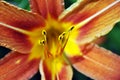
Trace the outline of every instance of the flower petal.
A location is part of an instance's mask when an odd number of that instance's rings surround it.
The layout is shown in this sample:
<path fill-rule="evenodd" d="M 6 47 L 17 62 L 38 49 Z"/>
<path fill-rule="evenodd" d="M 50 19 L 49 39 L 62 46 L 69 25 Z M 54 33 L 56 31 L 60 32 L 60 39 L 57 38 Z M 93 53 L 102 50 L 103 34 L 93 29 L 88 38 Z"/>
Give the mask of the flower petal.
<path fill-rule="evenodd" d="M 63 21 L 67 22 L 65 21 L 69 22 L 69 21 L 73 23 L 79 23 L 84 20 L 88 18 L 98 12 L 103 9 L 107 6 L 116 1 L 117 0 L 108 0 L 110 1 L 104 0 L 105 1 L 99 0 L 78 0 L 77 2 L 72 5 L 61 14 L 59 18 L 61 18 L 59 19 Z"/>
<path fill-rule="evenodd" d="M 0 3 L 0 45 L 5 46 L 9 48 L 13 48 L 11 49 L 24 53 L 28 53 L 30 51 L 31 47 L 32 44 L 29 42 L 27 38 L 29 37 L 23 34 L 27 34 L 28 31 L 28 33 L 32 30 L 37 28 L 41 28 L 40 27 L 45 25 L 44 20 L 39 15 L 33 14 L 29 12 L 25 11 L 21 9 L 19 9 L 15 7 L 14 6 L 7 3 L 1 0 Z M 25 46 L 27 47 L 22 47 Z"/>
<path fill-rule="evenodd" d="M 82 27 L 81 29 L 80 27 L 79 37 L 77 39 L 79 42 L 79 44 L 83 44 L 88 43 L 96 39 L 97 38 L 98 38 L 108 33 L 114 26 L 116 22 L 120 21 L 120 10 L 119 5 L 120 7 L 120 2 L 114 6 L 110 9 L 109 9 L 99 16 L 95 18 L 87 24 Z"/>
<path fill-rule="evenodd" d="M 17 52 L 12 52 L 10 53 L 2 59 L 0 61 L 0 80 L 27 80 L 31 78 L 38 70 L 39 63 L 39 59 L 34 59 L 30 61 L 28 60 L 29 56 L 29 54 L 21 54 Z"/>
<path fill-rule="evenodd" d="M 74 39 L 73 41 L 72 38 L 70 38 L 67 43 L 65 47 L 65 54 L 70 57 L 77 56 L 82 56 L 81 50 L 79 44 L 76 43 Z"/>
<path fill-rule="evenodd" d="M 72 79 L 72 75 L 73 75 L 71 66 L 60 62 L 62 62 L 62 58 L 61 60 L 53 59 L 52 58 L 52 62 L 49 58 L 48 60 L 44 60 L 40 62 L 40 67 L 39 67 L 41 75 L 41 80 L 71 80 Z"/>
<path fill-rule="evenodd" d="M 58 79 L 56 80 L 72 80 L 73 73 L 72 68 L 69 64 L 69 66 L 67 65 L 63 67 L 61 71 L 61 72 L 58 73 Z"/>
<path fill-rule="evenodd" d="M 86 75 L 92 78 L 92 79 L 99 80 L 120 80 L 120 66 L 119 68 L 120 64 L 120 56 L 116 55 L 113 53 L 97 46 L 93 44 L 92 44 L 85 46 L 83 49 L 83 53 L 84 53 L 83 57 L 76 58 L 76 61 L 73 65 L 77 70 Z M 74 60 L 75 59 L 75 58 L 71 59 Z"/>
<path fill-rule="evenodd" d="M 72 22 L 76 25 L 72 25 L 75 26 L 76 30 L 75 32 L 76 32 L 78 36 L 74 37 L 77 39 L 77 43 L 79 44 L 83 44 L 88 43 L 99 37 L 104 35 L 108 33 L 113 27 L 116 22 L 120 21 L 120 10 L 119 5 L 120 7 L 120 1 L 118 0 L 108 0 L 110 1 L 105 0 L 103 1 L 102 0 L 95 2 L 91 3 L 86 6 L 79 12 L 70 16 L 73 16 L 74 15 L 74 17 L 70 18 L 69 16 L 68 19 L 69 17 L 68 21 L 70 21 L 71 18 L 71 20 L 71 22 Z M 101 3 L 101 7 L 100 5 Z"/>
<path fill-rule="evenodd" d="M 49 14 L 55 18 L 57 18 L 64 9 L 64 1 L 62 0 L 30 0 L 31 6 L 32 11 L 38 13 L 44 17 L 45 18 L 49 17 L 48 16 L 48 14 Z"/>
<path fill-rule="evenodd" d="M 26 30 L 31 30 L 45 26 L 45 20 L 40 16 L 36 14 L 34 14 L 30 12 L 26 11 L 15 6 L 4 1 L 0 1 L 0 22 L 5 23 L 12 26 Z"/>
<path fill-rule="evenodd" d="M 72 5 L 61 13 L 59 17 L 60 20 L 65 20 L 69 17 L 74 14 L 74 15 L 80 11 L 88 4 L 92 2 L 96 1 L 98 0 L 77 0 L 76 2 L 72 4 Z M 76 17 L 75 15 L 74 17 Z M 72 19 L 72 18 L 71 17 L 71 19 Z"/>

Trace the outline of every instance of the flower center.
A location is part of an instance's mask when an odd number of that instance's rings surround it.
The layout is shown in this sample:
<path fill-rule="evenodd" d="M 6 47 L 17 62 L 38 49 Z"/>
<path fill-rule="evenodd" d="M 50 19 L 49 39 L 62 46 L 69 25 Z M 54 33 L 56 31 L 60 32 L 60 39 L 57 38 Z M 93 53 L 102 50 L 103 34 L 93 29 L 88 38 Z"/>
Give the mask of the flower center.
<path fill-rule="evenodd" d="M 43 46 L 44 48 L 44 53 L 45 57 L 49 58 L 50 57 L 56 57 L 60 55 L 62 55 L 62 54 L 64 51 L 64 49 L 66 45 L 69 38 L 71 32 L 74 28 L 75 27 L 71 27 L 71 28 L 64 32 L 63 32 L 59 35 L 57 35 L 57 39 L 55 35 L 55 37 L 51 37 L 53 36 L 53 34 L 49 34 L 49 30 L 48 32 L 48 34 L 46 30 L 42 30 L 42 33 L 43 39 L 38 41 L 40 46 Z"/>

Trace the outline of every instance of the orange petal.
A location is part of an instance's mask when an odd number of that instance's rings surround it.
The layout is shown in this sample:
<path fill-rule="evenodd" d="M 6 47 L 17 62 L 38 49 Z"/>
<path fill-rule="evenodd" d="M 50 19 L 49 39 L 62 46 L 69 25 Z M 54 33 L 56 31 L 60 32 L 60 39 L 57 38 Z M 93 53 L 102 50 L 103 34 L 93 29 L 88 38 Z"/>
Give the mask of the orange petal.
<path fill-rule="evenodd" d="M 108 33 L 113 27 L 116 22 L 120 21 L 120 10 L 119 5 L 120 7 L 120 1 L 118 0 L 105 0 L 103 1 L 101 0 L 96 2 L 90 3 L 83 8 L 82 10 L 75 14 L 71 15 L 73 17 L 69 17 L 69 16 L 67 17 L 71 19 L 66 19 L 65 21 L 67 20 L 73 22 L 74 24 L 73 26 L 77 27 L 78 31 L 75 32 L 78 32 L 78 36 L 76 37 L 79 44 L 83 44 L 88 43 L 99 37 L 104 35 Z"/>
<path fill-rule="evenodd" d="M 39 59 L 35 59 L 30 61 L 29 62 L 28 57 L 30 55 L 26 54 L 21 54 L 17 52 L 12 52 L 10 53 L 2 59 L 0 61 L 0 80 L 27 80 L 31 78 L 38 70 L 39 63 Z"/>
<path fill-rule="evenodd" d="M 73 72 L 72 74 L 72 69 L 70 65 L 64 64 L 61 65 L 62 58 L 61 61 L 57 62 L 59 61 L 54 60 L 54 57 L 51 61 L 50 59 L 48 60 L 44 60 L 40 62 L 40 67 L 39 67 L 41 75 L 41 80 L 71 80 L 72 78 Z"/>
<path fill-rule="evenodd" d="M 21 34 L 27 32 L 28 30 L 28 32 L 34 29 L 39 28 L 40 28 L 40 27 L 45 25 L 44 20 L 39 15 L 33 14 L 29 12 L 25 11 L 21 9 L 19 9 L 15 7 L 14 6 L 7 3 L 3 1 L 0 1 L 0 45 L 5 46 L 9 48 L 11 48 L 17 51 L 19 51 L 23 53 L 24 51 L 24 53 L 28 53 L 29 52 L 31 48 L 31 44 L 28 40 L 27 38 L 28 36 Z M 27 47 L 22 47 L 25 46 Z M 19 33 L 20 32 L 22 33 Z"/>
<path fill-rule="evenodd" d="M 76 14 L 80 11 L 88 4 L 95 1 L 99 1 L 97 0 L 78 0 L 74 3 L 68 8 L 64 11 L 63 11 L 59 17 L 60 20 L 64 20 L 65 21 L 69 19 L 72 20 L 70 19 L 75 19 L 73 18 L 77 16 L 74 15 Z M 73 14 L 74 16 L 74 17 L 72 16 Z"/>
<path fill-rule="evenodd" d="M 117 0 L 108 0 L 110 1 L 104 0 L 105 1 L 101 0 L 83 0 L 79 1 L 79 0 L 77 2 L 72 5 L 71 6 L 71 7 L 67 9 L 61 14 L 59 18 L 60 18 L 60 20 L 69 22 L 69 21 L 74 23 L 78 23 L 88 18 L 101 10 L 113 2 Z"/>
<path fill-rule="evenodd" d="M 31 6 L 32 11 L 38 13 L 44 17 L 47 18 L 48 17 L 48 13 L 49 14 L 55 18 L 57 18 L 64 9 L 64 4 L 63 6 L 64 2 L 63 0 L 30 0 Z"/>
<path fill-rule="evenodd" d="M 76 58 L 76 62 L 73 65 L 77 70 L 86 75 L 92 78 L 92 79 L 99 80 L 120 80 L 120 66 L 119 68 L 120 64 L 120 56 L 117 55 L 111 52 L 97 46 L 92 44 L 88 45 L 83 48 L 83 53 L 84 53 L 83 57 Z M 71 59 L 75 61 L 75 58 Z"/>
<path fill-rule="evenodd" d="M 61 72 L 58 73 L 58 79 L 56 80 L 72 80 L 73 74 L 71 66 L 66 65 L 68 66 L 64 66 L 61 71 Z"/>
<path fill-rule="evenodd" d="M 45 26 L 45 22 L 43 18 L 40 16 L 36 14 L 34 14 L 30 12 L 24 10 L 10 4 L 4 1 L 0 1 L 0 22 L 5 23 L 12 26 L 26 30 L 31 30 Z"/>
<path fill-rule="evenodd" d="M 119 5 L 120 7 L 120 2 L 119 2 L 111 8 L 106 11 L 92 20 L 81 28 L 80 27 L 79 37 L 76 39 L 78 40 L 80 44 L 84 44 L 92 41 L 97 38 L 99 38 L 99 37 L 104 35 L 108 33 L 114 26 L 115 23 L 119 21 L 120 21 L 120 10 Z M 103 2 L 101 0 L 100 2 L 104 4 L 105 3 L 109 2 L 113 0 L 108 0 L 110 1 L 104 0 Z M 91 13 L 92 11 L 93 10 L 94 13 L 94 9 L 93 8 L 92 10 L 90 10 Z M 100 5 L 100 3 L 96 4 L 99 5 Z M 96 8 L 97 9 L 100 7 Z M 104 1 L 105 1 L 107 2 L 104 2 Z"/>

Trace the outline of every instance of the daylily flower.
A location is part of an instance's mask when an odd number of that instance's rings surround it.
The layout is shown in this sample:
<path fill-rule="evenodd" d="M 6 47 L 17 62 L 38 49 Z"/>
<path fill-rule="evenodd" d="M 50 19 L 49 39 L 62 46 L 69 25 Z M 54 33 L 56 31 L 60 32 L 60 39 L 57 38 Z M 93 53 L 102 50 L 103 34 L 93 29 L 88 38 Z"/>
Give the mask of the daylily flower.
<path fill-rule="evenodd" d="M 80 72 L 93 79 L 102 80 L 120 80 L 120 56 L 117 55 L 96 45 L 96 44 L 92 43 L 94 40 L 108 33 L 112 29 L 114 24 L 120 20 L 120 0 L 79 0 L 73 4 L 65 10 L 64 7 L 64 0 L 30 0 L 31 8 L 31 12 L 26 11 L 16 7 L 2 0 L 0 0 L 0 45 L 8 48 L 12 50 L 7 56 L 0 60 L 0 80 L 27 80 L 31 78 L 39 69 L 41 76 L 41 80 L 72 80 L 73 73 L 72 72 L 72 67 L 73 67 Z"/>

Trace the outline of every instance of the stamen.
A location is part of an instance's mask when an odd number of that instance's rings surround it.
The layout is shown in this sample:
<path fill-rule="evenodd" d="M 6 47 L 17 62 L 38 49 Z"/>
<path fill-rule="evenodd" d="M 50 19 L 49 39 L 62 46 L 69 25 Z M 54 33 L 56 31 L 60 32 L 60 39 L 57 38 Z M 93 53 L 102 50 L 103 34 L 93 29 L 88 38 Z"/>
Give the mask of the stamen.
<path fill-rule="evenodd" d="M 74 26 L 71 26 L 73 27 L 69 27 L 71 28 L 67 30 L 69 31 L 64 32 L 60 35 L 59 36 L 58 38 L 59 42 L 59 46 L 57 52 L 59 54 L 63 53 L 63 51 L 66 45 L 70 35 L 70 33 L 74 28 Z"/>
<path fill-rule="evenodd" d="M 0 22 L 0 26 L 1 25 L 8 28 L 16 31 L 27 35 L 34 35 L 30 32 L 25 30 L 12 26 L 5 23 Z"/>
<path fill-rule="evenodd" d="M 44 52 L 45 57 L 47 57 L 47 58 L 51 56 L 52 56 L 48 49 L 47 38 L 47 34 L 46 30 L 42 30 L 42 34 L 44 38 L 43 40 L 39 40 L 39 43 L 38 44 L 43 46 L 45 51 Z"/>

